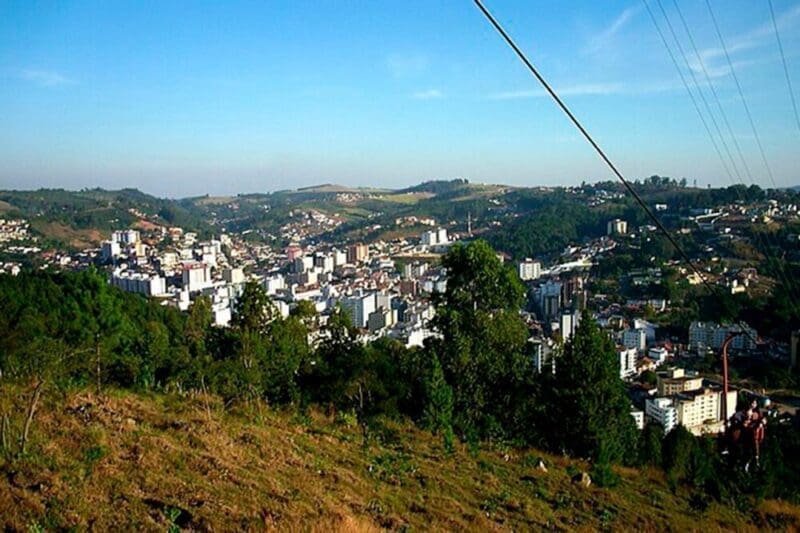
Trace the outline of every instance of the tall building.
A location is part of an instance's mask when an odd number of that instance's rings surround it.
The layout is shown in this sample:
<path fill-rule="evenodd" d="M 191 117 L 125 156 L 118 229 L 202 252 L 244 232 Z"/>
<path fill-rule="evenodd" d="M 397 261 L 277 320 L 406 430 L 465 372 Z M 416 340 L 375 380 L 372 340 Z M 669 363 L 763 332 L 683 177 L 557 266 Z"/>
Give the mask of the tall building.
<path fill-rule="evenodd" d="M 560 314 L 562 306 L 561 302 L 562 292 L 562 284 L 560 281 L 548 280 L 537 288 L 535 293 L 538 305 L 542 315 L 542 320 L 548 320 L 556 317 Z"/>
<path fill-rule="evenodd" d="M 201 290 L 211 285 L 212 281 L 209 266 L 200 262 L 189 262 L 184 264 L 182 274 L 182 282 L 183 288 L 191 292 Z"/>
<path fill-rule="evenodd" d="M 367 258 L 368 254 L 368 246 L 362 243 L 359 243 L 348 246 L 347 253 L 347 262 L 351 264 L 357 264 L 363 262 Z"/>
<path fill-rule="evenodd" d="M 239 268 L 227 268 L 223 270 L 223 280 L 228 283 L 235 284 L 243 283 L 245 280 L 243 269 Z"/>
<path fill-rule="evenodd" d="M 431 246 L 444 245 L 450 243 L 446 228 L 439 228 L 436 230 L 432 230 L 423 232 L 420 239 L 421 245 Z"/>
<path fill-rule="evenodd" d="M 625 379 L 635 375 L 636 373 L 637 350 L 633 348 L 617 347 L 617 353 L 619 358 L 620 374 L 620 379 Z"/>
<path fill-rule="evenodd" d="M 680 424 L 695 435 L 717 433 L 724 430 L 722 407 L 722 398 L 724 393 L 721 389 L 703 385 L 703 380 L 698 375 L 685 375 L 682 369 L 674 369 L 659 375 L 658 390 L 658 397 L 646 400 L 646 412 L 649 418 L 661 424 L 667 433 L 676 424 Z M 737 399 L 737 391 L 729 391 L 727 396 L 728 416 L 732 415 Z M 674 424 L 672 422 L 674 412 Z"/>
<path fill-rule="evenodd" d="M 164 278 L 154 274 L 123 272 L 116 271 L 112 274 L 111 281 L 112 285 L 119 288 L 124 291 L 138 293 L 148 296 L 158 296 L 166 294 L 166 281 Z"/>
<path fill-rule="evenodd" d="M 672 399 L 667 397 L 659 397 L 661 398 L 647 399 L 645 403 L 645 414 L 648 419 L 661 425 L 665 433 L 670 432 L 678 423 L 678 415 L 677 410 L 673 404 Z"/>
<path fill-rule="evenodd" d="M 574 334 L 580 321 L 580 315 L 574 311 L 566 310 L 561 313 L 560 320 L 560 332 L 562 340 L 565 342 L 571 338 Z"/>
<path fill-rule="evenodd" d="M 688 391 L 701 389 L 703 381 L 701 376 L 697 375 L 696 373 L 688 374 L 681 368 L 676 368 L 658 373 L 657 388 L 659 396 L 669 396 Z"/>
<path fill-rule="evenodd" d="M 743 331 L 747 333 L 734 337 L 729 346 L 732 351 L 744 351 L 755 350 L 756 344 L 754 340 L 757 336 L 757 331 L 746 325 L 721 325 L 714 323 L 696 322 L 691 323 L 689 329 L 689 348 L 698 351 L 702 351 L 709 348 L 717 350 L 721 349 L 723 343 L 730 334 Z"/>
<path fill-rule="evenodd" d="M 128 230 L 116 231 L 112 233 L 112 242 L 115 242 L 126 245 L 135 244 L 140 240 L 140 235 L 139 231 L 130 229 Z"/>
<path fill-rule="evenodd" d="M 607 235 L 611 236 L 616 235 L 623 235 L 627 233 L 627 222 L 623 220 L 617 218 L 612 220 L 607 223 Z"/>
<path fill-rule="evenodd" d="M 341 302 L 343 309 L 348 312 L 354 327 L 361 328 L 366 328 L 370 314 L 374 312 L 376 308 L 376 302 L 375 293 L 370 293 L 366 294 L 358 292 L 350 296 L 343 298 Z"/>
<path fill-rule="evenodd" d="M 521 280 L 526 281 L 538 279 L 541 274 L 541 262 L 527 258 L 519 264 L 519 276 Z"/>
<path fill-rule="evenodd" d="M 110 261 L 120 256 L 121 252 L 121 248 L 118 241 L 110 240 L 112 241 L 103 241 L 101 249 L 101 255 L 102 259 L 106 261 Z"/>
<path fill-rule="evenodd" d="M 638 328 L 636 329 L 628 329 L 623 332 L 622 340 L 624 347 L 635 349 L 640 352 L 643 352 L 647 346 L 647 331 L 643 328 Z"/>

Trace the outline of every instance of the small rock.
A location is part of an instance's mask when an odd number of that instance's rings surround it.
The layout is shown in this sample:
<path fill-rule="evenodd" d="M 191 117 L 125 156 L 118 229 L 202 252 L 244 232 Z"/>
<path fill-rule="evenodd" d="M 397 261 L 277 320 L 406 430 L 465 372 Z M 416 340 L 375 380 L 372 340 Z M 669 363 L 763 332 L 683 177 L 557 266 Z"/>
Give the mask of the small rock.
<path fill-rule="evenodd" d="M 591 478 L 588 473 L 584 472 L 580 472 L 582 473 L 576 475 L 572 478 L 572 482 L 583 486 L 588 488 L 591 484 Z"/>
<path fill-rule="evenodd" d="M 132 418 L 125 418 L 122 425 L 124 430 L 132 430 L 136 428 L 137 424 L 136 420 Z"/>

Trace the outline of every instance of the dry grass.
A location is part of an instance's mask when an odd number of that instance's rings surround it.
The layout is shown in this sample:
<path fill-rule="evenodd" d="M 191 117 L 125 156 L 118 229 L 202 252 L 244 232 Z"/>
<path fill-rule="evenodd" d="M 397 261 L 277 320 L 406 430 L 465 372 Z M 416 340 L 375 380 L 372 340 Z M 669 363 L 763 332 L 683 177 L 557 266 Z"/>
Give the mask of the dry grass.
<path fill-rule="evenodd" d="M 103 240 L 104 236 L 99 230 L 91 229 L 75 229 L 63 224 L 56 222 L 33 221 L 31 224 L 32 228 L 46 237 L 66 243 L 76 248 L 84 248 L 98 244 Z"/>
<path fill-rule="evenodd" d="M 749 516 L 714 504 L 702 513 L 691 510 L 685 494 L 672 495 L 659 472 L 621 469 L 621 484 L 614 489 L 584 488 L 570 482 L 570 473 L 587 465 L 532 450 L 488 448 L 472 452 L 459 445 L 452 455 L 445 452 L 440 439 L 406 424 L 387 421 L 372 429 L 366 441 L 359 428 L 336 422 L 316 412 L 304 418 L 259 406 L 224 413 L 215 399 L 133 394 L 111 390 L 99 397 L 85 391 L 46 399 L 37 417 L 29 456 L 0 463 L 6 481 L 0 485 L 0 523 L 6 530 L 26 530 L 30 528 L 163 531 L 173 524 L 188 530 L 376 531 L 386 529 L 502 531 L 509 530 L 720 530 L 790 529 L 800 524 L 800 509 L 781 502 L 765 502 Z M 6 411 L 23 402 L 20 390 L 0 393 L 0 407 Z M 542 473 L 534 467 L 541 456 L 550 470 Z"/>

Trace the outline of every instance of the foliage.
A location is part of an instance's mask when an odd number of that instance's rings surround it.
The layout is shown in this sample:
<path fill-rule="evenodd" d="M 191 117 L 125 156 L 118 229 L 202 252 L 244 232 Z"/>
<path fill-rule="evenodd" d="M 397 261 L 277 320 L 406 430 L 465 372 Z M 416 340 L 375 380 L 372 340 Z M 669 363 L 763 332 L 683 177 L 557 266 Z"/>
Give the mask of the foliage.
<path fill-rule="evenodd" d="M 601 331 L 588 312 L 584 312 L 575 333 L 564 346 L 563 353 L 557 360 L 557 371 L 545 387 L 545 403 L 548 407 L 543 418 L 552 422 L 548 431 L 548 439 L 554 448 L 565 450 L 573 455 L 611 462 L 629 462 L 635 458 L 636 429 L 630 412 L 631 406 L 618 370 L 614 346 L 610 338 Z"/>
<path fill-rule="evenodd" d="M 514 271 L 500 262 L 492 248 L 486 242 L 478 240 L 466 245 L 456 244 L 441 262 L 448 272 L 447 289 L 438 307 L 434 324 L 442 336 L 428 345 L 433 357 L 438 357 L 446 381 L 453 390 L 453 420 L 455 429 L 463 436 L 476 435 L 483 438 L 525 438 L 530 429 L 528 415 L 532 400 L 532 368 L 530 359 L 523 353 L 528 331 L 519 314 L 524 290 Z"/>

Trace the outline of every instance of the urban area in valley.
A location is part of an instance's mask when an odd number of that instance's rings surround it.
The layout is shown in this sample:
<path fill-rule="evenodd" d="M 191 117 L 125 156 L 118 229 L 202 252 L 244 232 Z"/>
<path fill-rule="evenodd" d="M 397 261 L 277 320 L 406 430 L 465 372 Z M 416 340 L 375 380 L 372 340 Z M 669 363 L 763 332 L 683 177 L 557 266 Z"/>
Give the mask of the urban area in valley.
<path fill-rule="evenodd" d="M 632 415 L 639 430 L 652 421 L 668 432 L 680 424 L 698 436 L 724 430 L 724 403 L 732 416 L 740 390 L 758 399 L 781 421 L 794 415 L 798 334 L 786 327 L 796 302 L 797 280 L 779 264 L 800 259 L 800 194 L 790 190 L 768 191 L 740 186 L 718 189 L 690 187 L 683 181 L 655 176 L 636 183 L 674 237 L 686 246 L 698 271 L 688 269 L 670 243 L 612 182 L 568 188 L 517 188 L 476 184 L 463 180 L 432 182 L 398 191 L 323 186 L 271 194 L 162 200 L 134 191 L 39 191 L 2 193 L 4 212 L 0 237 L 3 272 L 14 275 L 26 268 L 102 271 L 111 285 L 186 312 L 199 297 L 209 300 L 215 327 L 228 328 L 239 295 L 248 281 L 259 283 L 284 318 L 302 301 L 312 305 L 321 326 L 336 307 L 344 310 L 364 343 L 387 337 L 416 348 L 438 332 L 431 325 L 438 296 L 447 291 L 447 271 L 439 262 L 452 246 L 478 239 L 489 240 L 503 264 L 511 265 L 525 286 L 524 320 L 528 328 L 527 350 L 537 373 L 557 373 L 559 347 L 573 335 L 584 310 L 615 339 L 619 376 L 627 383 Z M 724 400 L 720 348 L 731 333 L 741 333 L 730 342 L 731 388 Z M 310 332 L 312 345 L 323 329 Z M 707 283 L 719 292 L 709 296 Z"/>

